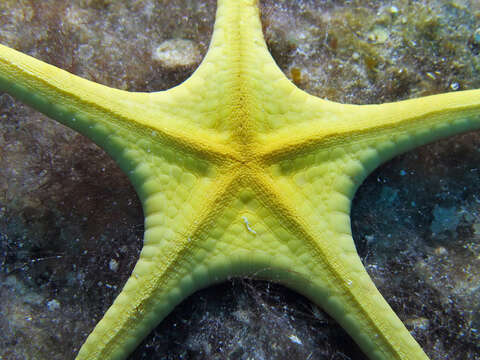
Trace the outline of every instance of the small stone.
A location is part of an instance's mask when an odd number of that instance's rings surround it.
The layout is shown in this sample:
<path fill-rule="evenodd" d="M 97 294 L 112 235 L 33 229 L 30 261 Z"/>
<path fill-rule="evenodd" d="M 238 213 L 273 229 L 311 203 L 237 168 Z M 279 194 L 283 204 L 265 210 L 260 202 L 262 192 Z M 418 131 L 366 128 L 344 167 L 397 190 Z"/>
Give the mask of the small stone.
<path fill-rule="evenodd" d="M 165 67 L 170 68 L 192 66 L 201 61 L 201 55 L 199 49 L 192 41 L 183 39 L 171 39 L 163 42 L 156 48 L 153 54 L 153 59 L 158 61 Z"/>
<path fill-rule="evenodd" d="M 60 309 L 60 303 L 55 299 L 54 299 L 47 302 L 47 307 L 49 311 L 53 311 L 52 312 L 57 310 Z"/>
<path fill-rule="evenodd" d="M 473 43 L 477 45 L 479 45 L 480 43 L 480 28 L 478 28 L 474 31 L 473 36 Z"/>
<path fill-rule="evenodd" d="M 389 38 L 389 34 L 386 28 L 380 26 L 376 26 L 367 36 L 368 40 L 369 41 L 376 44 L 381 44 L 385 43 L 388 39 Z"/>
<path fill-rule="evenodd" d="M 111 259 L 109 262 L 109 268 L 110 270 L 115 272 L 117 271 L 119 267 L 119 263 L 114 259 Z"/>
<path fill-rule="evenodd" d="M 425 330 L 429 328 L 430 326 L 430 320 L 426 318 L 422 317 L 418 317 L 418 318 L 411 319 L 407 319 L 405 322 L 406 326 L 413 329 L 414 330 Z"/>
<path fill-rule="evenodd" d="M 459 89 L 460 87 L 459 83 L 457 82 L 453 82 L 450 86 L 451 89 L 455 91 Z"/>
<path fill-rule="evenodd" d="M 389 13 L 393 15 L 395 15 L 399 13 L 399 11 L 398 7 L 394 6 L 391 6 L 389 9 Z"/>
<path fill-rule="evenodd" d="M 445 255 L 449 254 L 448 253 L 447 249 L 445 247 L 439 246 L 441 247 L 437 247 L 434 251 L 435 254 L 440 256 Z"/>
<path fill-rule="evenodd" d="M 295 335 L 293 334 L 289 336 L 290 340 L 294 343 L 301 345 L 302 345 L 302 341 Z"/>

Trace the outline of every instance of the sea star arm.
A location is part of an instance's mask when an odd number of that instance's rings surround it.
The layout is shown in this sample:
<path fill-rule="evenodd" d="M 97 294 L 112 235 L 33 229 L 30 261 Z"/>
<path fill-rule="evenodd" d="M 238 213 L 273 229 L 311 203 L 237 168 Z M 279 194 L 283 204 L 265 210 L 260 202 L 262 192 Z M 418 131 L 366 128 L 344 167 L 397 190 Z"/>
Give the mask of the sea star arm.
<path fill-rule="evenodd" d="M 361 158 L 367 174 L 384 162 L 397 155 L 409 150 L 439 139 L 480 128 L 480 90 L 471 90 L 434 95 L 426 97 L 379 105 L 371 105 L 363 107 L 358 113 L 358 117 L 363 117 L 365 123 L 359 131 L 353 130 L 351 134 L 359 139 L 352 141 L 352 155 Z M 363 177 L 360 173 L 359 180 L 363 182 Z"/>
<path fill-rule="evenodd" d="M 275 179 L 275 183 L 267 187 L 275 190 L 276 203 L 271 207 L 284 210 L 284 217 L 293 222 L 292 235 L 303 238 L 305 242 L 310 242 L 312 249 L 308 251 L 297 251 L 302 261 L 294 267 L 298 275 L 310 280 L 310 285 L 297 287 L 287 284 L 319 304 L 341 324 L 371 359 L 428 359 L 425 354 L 376 288 L 363 266 L 355 248 L 351 233 L 349 213 L 359 174 L 365 175 L 366 171 L 361 159 L 357 159 L 355 153 L 351 156 L 342 148 L 336 149 L 329 146 L 321 148 L 298 148 L 294 151 L 288 147 L 285 153 L 280 152 L 276 154 L 274 163 L 269 166 L 270 178 Z M 266 157 L 267 163 L 273 159 Z"/>
<path fill-rule="evenodd" d="M 301 157 L 319 153 L 328 148 L 328 159 L 341 159 L 345 163 L 358 162 L 357 171 L 349 175 L 354 181 L 351 191 L 353 192 L 370 172 L 384 162 L 401 153 L 436 140 L 464 132 L 480 128 L 480 90 L 471 90 L 452 93 L 448 93 L 378 105 L 347 105 L 330 102 L 299 93 L 295 98 L 307 98 L 302 101 L 308 104 L 310 111 L 303 117 L 306 121 L 286 127 L 264 137 L 263 142 L 268 145 L 262 151 L 262 156 L 267 163 L 281 162 L 295 155 Z M 353 165 L 348 167 L 353 169 Z"/>
<path fill-rule="evenodd" d="M 163 182 L 163 190 L 157 178 L 147 179 L 142 187 L 144 194 L 145 234 L 143 248 L 139 259 L 122 291 L 89 336 L 77 356 L 76 360 L 91 359 L 125 359 L 151 330 L 180 302 L 196 290 L 207 285 L 225 279 L 209 267 L 212 262 L 205 259 L 212 250 L 218 246 L 217 240 L 226 227 L 218 218 L 225 217 L 225 210 L 231 202 L 239 183 L 227 174 L 216 174 L 212 177 L 208 176 L 196 178 L 176 167 L 177 171 L 185 173 L 181 177 Z M 172 195 L 165 187 L 176 193 L 175 199 L 167 199 Z"/>
<path fill-rule="evenodd" d="M 214 158 L 234 156 L 232 152 L 217 133 L 201 128 L 190 120 L 195 119 L 212 118 L 210 107 L 194 102 L 188 107 L 183 106 L 185 94 L 189 94 L 189 85 L 185 86 L 180 90 L 174 90 L 151 93 L 136 93 L 116 89 L 92 82 L 0 44 L 0 90 L 8 93 L 52 118 L 90 138 L 107 151 L 120 165 L 127 174 L 133 167 L 129 164 L 131 157 L 124 151 L 127 143 L 148 151 L 149 144 L 155 143 L 173 147 L 193 155 Z M 192 131 L 198 136 L 194 139 L 188 136 Z M 196 84 L 194 78 L 190 83 Z"/>

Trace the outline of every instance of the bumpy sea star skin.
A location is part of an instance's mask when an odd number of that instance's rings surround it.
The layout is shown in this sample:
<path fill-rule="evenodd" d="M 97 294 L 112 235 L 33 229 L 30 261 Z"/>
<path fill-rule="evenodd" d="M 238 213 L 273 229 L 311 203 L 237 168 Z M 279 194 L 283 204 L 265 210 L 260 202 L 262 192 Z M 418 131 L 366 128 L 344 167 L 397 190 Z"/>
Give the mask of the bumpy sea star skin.
<path fill-rule="evenodd" d="M 212 255 L 205 268 L 196 263 L 192 265 L 192 273 L 196 280 L 194 285 L 190 280 L 186 280 L 185 288 L 165 302 L 154 305 L 148 301 L 135 306 L 134 317 L 122 331 L 130 331 L 138 322 L 151 320 L 142 318 L 145 312 L 159 306 L 171 307 L 194 288 L 212 281 L 217 281 L 229 274 L 247 274 L 254 270 L 265 270 L 260 276 L 283 282 L 306 294 L 333 313 L 372 358 L 384 356 L 414 358 L 415 345 L 408 336 L 379 297 L 372 300 L 365 299 L 365 290 L 374 291 L 362 276 L 361 265 L 356 257 L 345 260 L 336 259 L 339 254 L 350 257 L 351 247 L 349 233 L 349 224 L 341 215 L 348 211 L 349 199 L 346 205 L 340 194 L 344 193 L 348 200 L 369 169 L 396 153 L 436 138 L 475 127 L 478 92 L 444 96 L 380 107 L 368 107 L 360 108 L 336 105 L 308 98 L 302 92 L 295 95 L 290 84 L 281 80 L 274 67 L 266 68 L 268 76 L 276 80 L 274 89 L 260 85 L 261 91 L 249 86 L 255 83 L 255 70 L 251 83 L 242 70 L 248 73 L 249 67 L 240 66 L 231 70 L 239 82 L 233 81 L 240 91 L 231 98 L 225 98 L 229 107 L 223 115 L 234 120 L 231 133 L 232 147 L 224 147 L 222 135 L 217 139 L 209 133 L 209 129 L 223 130 L 229 125 L 221 122 L 206 123 L 198 122 L 207 130 L 200 141 L 195 138 L 189 139 L 164 125 L 154 124 L 137 117 L 133 120 L 131 109 L 121 111 L 122 103 L 137 100 L 145 107 L 165 100 L 133 95 L 126 96 L 122 93 L 88 84 L 9 50 L 3 49 L 6 60 L 4 70 L 8 80 L 5 84 L 7 90 L 54 117 L 89 135 L 106 148 L 120 163 L 126 171 L 134 171 L 130 174 L 143 200 L 147 218 L 146 247 L 129 284 L 134 284 L 152 271 L 149 261 L 158 256 L 158 248 L 149 248 L 148 244 L 157 236 L 164 238 L 169 233 L 156 234 L 157 230 L 149 232 L 149 215 L 157 227 L 163 227 L 157 216 L 160 211 L 158 201 L 153 201 L 151 191 L 157 196 L 156 185 L 148 180 L 152 166 L 146 165 L 150 160 L 161 173 L 163 165 L 149 158 L 158 151 L 164 158 L 165 146 L 172 145 L 180 152 L 179 157 L 189 153 L 181 169 L 167 170 L 182 186 L 195 180 L 188 175 L 190 171 L 207 182 L 213 181 L 215 185 L 210 201 L 218 198 L 218 203 L 200 209 L 200 218 L 190 224 L 191 229 L 179 234 L 180 238 L 173 243 L 158 245 L 168 252 L 189 252 L 194 246 L 187 243 L 208 241 L 195 250 L 195 254 L 212 251 L 228 237 L 229 230 L 219 234 L 209 232 L 218 230 L 219 212 L 230 210 L 232 223 L 243 223 L 244 227 L 232 229 L 233 233 L 250 245 L 230 243 L 231 239 L 224 244 L 236 253 L 234 260 L 225 262 L 219 255 Z M 296 210 L 297 206 L 291 206 L 285 197 L 285 193 L 294 198 L 290 181 L 301 182 L 303 187 L 311 186 L 312 181 L 327 174 L 326 183 L 316 185 L 309 191 L 313 194 L 322 189 L 322 193 L 333 185 L 335 189 L 326 200 L 317 200 L 317 205 L 328 204 L 327 213 L 336 208 L 333 214 L 326 215 L 327 224 L 325 230 L 338 238 L 339 244 L 328 244 L 330 236 L 320 235 L 323 231 L 312 229 L 308 209 Z M 95 331 L 84 349 L 88 354 L 89 343 L 92 353 L 99 351 L 106 354 L 113 351 L 124 357 L 126 337 L 122 336 L 115 338 L 102 349 L 102 344 L 110 336 L 113 325 L 121 315 L 121 309 L 131 308 L 132 296 L 120 296 L 116 302 L 117 315 L 113 316 L 115 304 Z M 242 64 L 248 64 L 247 52 L 243 49 L 242 36 L 248 36 L 251 29 L 240 22 L 241 33 L 233 32 L 235 42 L 224 48 L 226 55 Z M 245 11 L 247 25 L 252 14 L 248 14 L 251 4 L 240 2 L 234 6 L 231 2 L 220 2 L 219 13 L 226 12 L 225 26 L 237 22 L 233 13 Z M 292 121 L 287 114 L 292 110 L 301 118 L 311 117 L 317 126 L 323 124 L 324 128 L 311 126 L 307 123 L 295 128 L 298 132 L 296 137 L 287 136 L 287 130 L 281 130 L 280 123 Z M 310 251 L 295 254 L 295 260 L 288 252 L 282 255 L 283 249 L 274 253 L 279 261 L 266 258 L 269 249 L 256 253 L 265 243 L 275 244 L 275 248 L 286 246 L 292 251 L 298 251 L 307 241 Z M 318 245 L 320 250 L 313 265 L 328 268 L 321 271 L 328 279 L 311 278 L 310 271 L 301 268 L 309 263 L 308 255 Z M 212 49 L 217 45 L 219 50 L 212 52 L 203 64 L 215 64 L 215 58 L 221 51 L 222 21 L 219 15 L 218 27 Z M 293 108 L 284 108 L 266 95 L 270 92 L 275 100 L 278 91 L 288 93 L 287 99 L 293 102 Z M 245 44 L 247 48 L 264 56 L 264 47 L 256 48 L 262 40 L 253 36 L 257 43 Z M 321 113 L 337 117 L 338 124 L 328 124 L 316 118 Z M 295 107 L 295 102 L 303 103 L 311 101 L 309 108 L 318 113 L 307 113 Z M 344 166 L 348 175 L 330 179 L 330 174 L 335 175 L 337 165 Z M 53 107 L 48 102 L 56 102 L 61 93 L 70 93 L 61 106 Z M 80 88 L 87 88 L 98 95 L 113 95 L 93 101 L 88 93 Z M 345 115 L 360 122 L 348 128 L 341 118 Z M 11 75 L 18 75 L 25 80 L 25 85 L 12 84 Z M 309 153 L 320 157 L 313 161 L 314 167 L 302 173 L 310 164 L 307 160 Z M 261 117 L 256 105 L 267 110 L 266 121 L 256 123 Z M 186 84 L 198 82 L 205 67 L 199 70 Z M 90 122 L 100 113 L 107 123 L 96 125 Z M 393 327 L 404 332 L 403 339 L 393 339 Z M 365 307 L 361 310 L 348 302 L 357 297 Z M 175 267 L 173 274 L 169 272 L 165 281 L 177 276 L 182 267 Z M 354 138 L 351 144 L 345 144 L 342 132 Z M 217 166 L 219 170 L 212 173 L 205 160 Z M 202 160 L 196 164 L 191 164 L 188 160 L 191 155 Z M 200 112 L 208 112 L 211 104 L 204 102 Z M 282 242 L 269 238 L 268 232 L 273 231 Z M 151 321 L 156 321 L 169 309 L 157 310 L 161 312 Z M 323 153 L 322 148 L 327 146 L 334 149 L 333 153 Z M 373 324 L 380 332 L 371 331 L 365 321 Z M 240 195 L 240 204 L 234 205 L 233 195 Z M 31 84 L 40 95 L 32 97 L 30 88 Z M 134 135 L 122 132 L 123 125 L 129 130 L 133 129 Z M 133 344 L 138 341 L 139 333 L 130 337 Z M 378 305 L 375 311 L 368 305 L 371 300 Z M 265 239 L 249 239 L 254 235 L 265 235 Z M 295 268 L 295 275 L 284 271 L 291 267 Z M 171 104 L 167 100 L 163 105 L 166 112 Z M 77 82 L 79 86 L 64 85 L 70 81 Z M 345 165 L 345 157 L 350 160 L 354 159 L 352 164 Z M 178 96 L 184 96 L 180 87 L 176 91 Z M 257 32 L 249 35 L 258 35 L 260 24 L 256 24 Z M 266 123 L 269 130 L 267 136 L 263 127 Z M 210 238 L 216 238 L 219 243 L 212 244 Z M 144 289 L 151 289 L 151 283 L 147 282 Z M 141 325 L 138 329 L 140 334 L 146 330 Z M 271 100 L 271 109 L 263 99 Z M 250 139 L 259 140 L 255 147 Z M 335 282 L 329 285 L 331 273 Z M 250 126 L 260 131 L 252 133 Z M 134 146 L 126 144 L 132 138 Z M 99 106 L 92 103 L 99 101 L 103 104 Z M 208 266 L 213 266 L 213 271 L 208 272 Z M 195 112 L 186 118 L 195 118 Z M 59 77 L 64 77 L 65 82 L 59 81 Z M 171 288 L 178 291 L 178 284 Z M 100 329 L 106 326 L 106 334 Z M 125 120 L 132 121 L 127 127 Z M 345 181 L 339 184 L 332 180 Z M 198 260 L 191 254 L 194 263 Z M 123 299 L 127 302 L 119 307 Z M 383 315 L 372 315 L 384 311 Z M 133 140 L 138 133 L 142 136 Z M 297 191 L 309 193 L 294 187 Z M 317 236 L 323 245 L 317 243 Z M 366 339 L 359 331 L 366 333 Z M 139 163 L 138 158 L 146 157 Z M 264 166 L 270 167 L 265 173 Z M 323 170 L 317 166 L 327 166 Z M 181 170 L 189 170 L 183 175 Z M 330 161 L 340 159 L 339 163 Z M 254 202 L 257 195 L 259 203 Z M 279 183 L 274 185 L 273 178 Z M 270 216 L 272 223 L 267 222 Z M 340 249 L 332 249 L 340 245 Z M 142 129 L 145 125 L 148 131 Z"/>

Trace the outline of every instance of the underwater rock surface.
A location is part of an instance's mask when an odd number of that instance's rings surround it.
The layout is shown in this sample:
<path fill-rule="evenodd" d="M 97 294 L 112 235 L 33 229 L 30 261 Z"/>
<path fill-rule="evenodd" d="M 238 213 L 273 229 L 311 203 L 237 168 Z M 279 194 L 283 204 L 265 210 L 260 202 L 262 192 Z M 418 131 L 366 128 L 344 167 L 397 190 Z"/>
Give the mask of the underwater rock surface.
<path fill-rule="evenodd" d="M 90 141 L 13 100 L 9 95 L 0 95 L 0 334 L 0 359 L 73 359 L 81 344 L 119 292 L 136 262 L 142 243 L 143 220 L 141 207 L 131 185 L 111 159 Z M 480 359 L 480 132 L 455 137 L 426 146 L 392 160 L 373 173 L 358 190 L 352 209 L 352 228 L 357 247 L 365 265 L 377 286 L 431 359 Z M 384 1 L 267 0 L 262 2 L 262 19 L 268 45 L 279 66 L 296 85 L 317 96 L 347 103 L 377 103 L 480 87 L 480 5 L 476 0 Z M 75 0 L 13 1 L 0 1 L 0 42 L 91 80 L 130 91 L 152 91 L 166 89 L 182 82 L 196 69 L 207 49 L 215 14 L 215 1 L 188 0 L 144 1 Z M 130 359 L 364 359 L 355 346 L 334 321 L 299 295 L 277 285 L 247 280 L 234 281 L 203 290 L 183 302 L 138 348 Z"/>

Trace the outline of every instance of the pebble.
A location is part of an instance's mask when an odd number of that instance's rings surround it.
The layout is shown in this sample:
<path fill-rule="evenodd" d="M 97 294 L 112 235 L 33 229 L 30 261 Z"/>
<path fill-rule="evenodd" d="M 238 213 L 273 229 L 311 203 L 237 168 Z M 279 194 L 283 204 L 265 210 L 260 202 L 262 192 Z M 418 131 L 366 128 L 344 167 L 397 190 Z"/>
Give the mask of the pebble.
<path fill-rule="evenodd" d="M 201 61 L 201 53 L 195 43 L 189 40 L 181 39 L 171 39 L 163 42 L 156 48 L 153 54 L 153 59 L 161 63 L 165 68 L 173 68 L 181 66 L 192 66 Z"/>
<path fill-rule="evenodd" d="M 480 43 L 480 28 L 478 28 L 474 31 L 473 36 L 473 43 L 477 45 L 479 45 Z"/>
<path fill-rule="evenodd" d="M 60 309 L 60 303 L 55 299 L 54 299 L 47 302 L 47 307 L 49 311 L 53 311 L 52 312 L 57 310 Z"/>
<path fill-rule="evenodd" d="M 119 263 L 114 259 L 111 259 L 109 262 L 109 268 L 110 270 L 115 272 L 117 271 L 119 267 Z"/>

